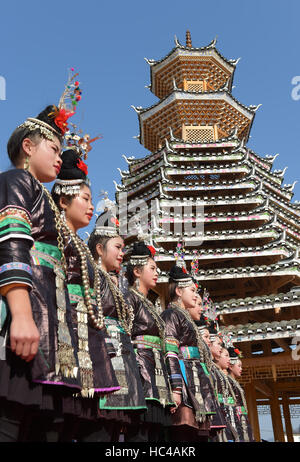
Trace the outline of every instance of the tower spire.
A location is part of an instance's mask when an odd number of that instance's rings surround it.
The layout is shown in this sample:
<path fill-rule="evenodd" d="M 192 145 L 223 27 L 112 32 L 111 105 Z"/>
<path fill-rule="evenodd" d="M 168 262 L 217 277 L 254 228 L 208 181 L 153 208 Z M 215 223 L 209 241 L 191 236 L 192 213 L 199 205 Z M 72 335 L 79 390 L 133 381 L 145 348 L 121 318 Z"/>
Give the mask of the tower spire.
<path fill-rule="evenodd" d="M 186 47 L 188 48 L 192 48 L 192 44 L 190 31 L 188 29 L 186 32 Z"/>

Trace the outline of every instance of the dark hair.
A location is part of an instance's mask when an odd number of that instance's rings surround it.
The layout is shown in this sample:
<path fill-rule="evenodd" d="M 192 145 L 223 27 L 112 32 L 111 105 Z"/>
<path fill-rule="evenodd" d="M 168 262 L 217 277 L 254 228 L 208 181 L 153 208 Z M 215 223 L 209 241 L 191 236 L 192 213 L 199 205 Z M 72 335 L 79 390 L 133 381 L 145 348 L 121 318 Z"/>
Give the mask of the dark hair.
<path fill-rule="evenodd" d="M 53 105 L 49 105 L 35 118 L 41 120 L 41 121 L 46 123 L 49 125 L 57 132 L 57 136 L 58 138 L 63 137 L 63 134 L 60 129 L 56 124 L 54 118 L 54 117 L 49 116 L 49 114 L 55 112 L 57 109 L 57 107 Z"/>
<path fill-rule="evenodd" d="M 88 246 L 92 254 L 93 258 L 97 261 L 99 257 L 98 254 L 96 247 L 99 243 L 100 244 L 102 245 L 104 250 L 106 250 L 107 244 L 110 238 L 109 236 L 104 236 L 98 235 L 93 231 L 90 236 L 88 242 Z"/>
<path fill-rule="evenodd" d="M 169 285 L 168 290 L 169 302 L 171 302 L 175 301 L 178 297 L 177 292 L 176 294 L 176 289 L 178 286 L 178 284 L 174 281 L 171 279 L 169 279 Z"/>
<path fill-rule="evenodd" d="M 38 129 L 31 132 L 30 133 L 26 127 L 17 127 L 14 131 L 10 137 L 7 144 L 7 150 L 11 163 L 15 166 L 17 166 L 21 151 L 22 143 L 25 138 L 30 138 L 33 142 L 37 143 L 42 140 L 42 136 Z"/>
<path fill-rule="evenodd" d="M 125 275 L 127 279 L 130 286 L 133 286 L 135 282 L 136 278 L 134 271 L 135 268 L 142 270 L 144 270 L 143 269 L 145 265 L 133 265 L 130 263 L 128 263 L 126 267 L 126 271 Z M 153 259 L 152 256 L 149 256 L 147 260 L 147 264 L 149 260 L 150 259 L 154 260 Z"/>
<path fill-rule="evenodd" d="M 14 130 L 9 139 L 7 145 L 7 152 L 12 164 L 15 166 L 17 166 L 21 151 L 22 143 L 25 138 L 28 138 L 37 143 L 41 141 L 44 138 L 39 129 L 33 130 L 35 131 L 30 131 L 27 127 L 19 126 Z M 46 123 L 56 130 L 58 133 L 53 135 L 56 136 L 60 143 L 62 143 L 62 138 L 59 134 L 59 128 L 55 124 L 54 120 L 47 115 L 55 110 L 54 106 L 50 105 L 45 108 L 36 118 Z"/>

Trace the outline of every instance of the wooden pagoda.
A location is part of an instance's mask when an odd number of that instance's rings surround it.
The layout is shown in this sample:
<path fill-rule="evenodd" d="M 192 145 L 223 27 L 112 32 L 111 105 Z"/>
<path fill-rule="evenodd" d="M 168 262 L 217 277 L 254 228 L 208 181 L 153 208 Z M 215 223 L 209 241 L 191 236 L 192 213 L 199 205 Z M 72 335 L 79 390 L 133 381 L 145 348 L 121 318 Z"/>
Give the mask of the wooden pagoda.
<path fill-rule="evenodd" d="M 157 261 L 161 271 L 157 288 L 161 304 L 164 309 L 169 269 L 174 262 L 176 246 L 181 237 L 185 243 L 185 259 L 188 265 L 192 262 L 195 249 L 199 254 L 199 269 L 197 275 L 200 282 L 208 291 L 218 311 L 222 330 L 232 335 L 234 344 L 242 350 L 244 356 L 241 383 L 245 388 L 250 417 L 256 440 L 261 441 L 257 405 L 266 404 L 270 405 L 275 441 L 285 441 L 280 405 L 283 410 L 287 440 L 293 441 L 289 407 L 291 403 L 299 404 L 300 390 L 300 362 L 293 347 L 300 333 L 300 265 L 298 250 L 300 238 L 300 203 L 292 201 L 294 185 L 283 184 L 284 170 L 273 170 L 273 162 L 278 155 L 261 157 L 246 145 L 258 106 L 245 106 L 232 95 L 233 76 L 238 60 L 225 59 L 216 48 L 216 40 L 201 48 L 193 48 L 190 35 L 187 31 L 185 47 L 175 37 L 175 48 L 161 60 L 148 60 L 151 79 L 150 89 L 160 100 L 149 108 L 134 107 L 138 115 L 140 131 L 139 141 L 151 153 L 144 158 L 124 157 L 128 165 L 128 171 L 121 171 L 121 184 L 115 183 L 117 203 L 121 193 L 126 193 L 128 219 L 134 218 L 138 201 L 142 200 L 150 206 L 144 213 L 145 223 L 151 220 L 149 210 L 155 205 L 155 228 L 153 232 L 157 249 Z M 204 223 L 201 246 L 196 235 L 184 232 L 184 223 L 197 224 L 198 219 Z M 205 208 L 200 217 L 197 206 Z M 167 223 L 169 232 L 160 232 Z"/>

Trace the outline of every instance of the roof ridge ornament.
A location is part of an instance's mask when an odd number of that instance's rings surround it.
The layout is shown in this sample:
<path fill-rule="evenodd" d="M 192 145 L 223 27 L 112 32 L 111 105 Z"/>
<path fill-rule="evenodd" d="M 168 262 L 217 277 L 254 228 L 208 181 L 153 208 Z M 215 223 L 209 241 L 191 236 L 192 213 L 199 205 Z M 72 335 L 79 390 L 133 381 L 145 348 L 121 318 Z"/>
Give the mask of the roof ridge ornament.
<path fill-rule="evenodd" d="M 209 49 L 210 48 L 215 48 L 215 46 L 217 42 L 217 35 L 205 48 Z"/>
<path fill-rule="evenodd" d="M 125 160 L 127 163 L 128 164 L 130 164 L 134 161 L 135 157 L 133 156 L 127 158 L 126 155 L 123 154 L 122 156 Z"/>
<path fill-rule="evenodd" d="M 174 39 L 174 40 L 176 47 L 181 47 L 182 49 L 182 46 L 178 40 L 177 36 L 175 34 Z"/>
<path fill-rule="evenodd" d="M 283 177 L 285 173 L 285 172 L 288 168 L 287 166 L 282 170 L 278 169 L 278 171 L 276 168 L 276 171 L 275 169 L 273 173 L 281 177 Z"/>
<path fill-rule="evenodd" d="M 170 135 L 170 140 L 173 141 L 175 140 L 174 133 L 173 135 L 172 127 L 169 127 Z"/>
<path fill-rule="evenodd" d="M 292 192 L 295 186 L 298 181 L 299 180 L 296 180 L 292 183 L 294 184 L 288 184 L 283 186 L 283 189 L 285 189 L 289 191 L 290 192 Z"/>
<path fill-rule="evenodd" d="M 259 105 L 249 105 L 248 108 L 250 111 L 256 112 L 259 108 L 260 106 L 261 108 L 262 104 L 257 104 Z"/>
<path fill-rule="evenodd" d="M 176 82 L 175 77 L 173 77 L 173 90 L 178 90 L 178 88 Z"/>
<path fill-rule="evenodd" d="M 123 185 L 118 184 L 114 179 L 113 182 L 117 191 L 119 192 L 125 189 L 125 186 Z"/>
<path fill-rule="evenodd" d="M 121 170 L 118 166 L 117 169 L 119 171 L 121 178 L 123 178 L 129 175 L 129 171 L 127 171 Z"/>
<path fill-rule="evenodd" d="M 163 190 L 161 182 L 158 183 L 159 187 L 160 197 L 162 198 L 166 198 L 166 199 L 170 198 L 163 192 Z"/>
<path fill-rule="evenodd" d="M 151 66 L 155 65 L 156 64 L 156 60 L 152 59 L 149 59 L 145 57 L 144 59 L 147 63 L 148 64 Z"/>
<path fill-rule="evenodd" d="M 164 183 L 170 183 L 172 182 L 168 179 L 166 177 L 164 173 L 163 167 L 161 165 L 160 169 L 162 181 Z"/>
<path fill-rule="evenodd" d="M 219 91 L 226 91 L 228 92 L 229 90 L 229 86 L 231 78 L 232 77 L 229 77 L 223 86 L 223 87 L 220 88 Z"/>
<path fill-rule="evenodd" d="M 231 59 L 227 61 L 234 66 L 236 66 L 241 59 L 241 57 L 240 57 L 236 59 Z"/>
<path fill-rule="evenodd" d="M 265 158 L 266 160 L 271 162 L 273 164 L 275 159 L 279 156 L 279 153 L 275 154 L 274 156 L 270 155 L 266 155 Z"/>
<path fill-rule="evenodd" d="M 167 152 L 174 152 L 172 153 L 176 152 L 170 147 L 169 142 L 167 138 L 165 138 L 165 145 Z M 166 165 L 169 166 L 173 167 L 173 165 L 169 163 L 166 157 L 165 151 L 163 154 L 165 162 Z"/>
<path fill-rule="evenodd" d="M 243 137 L 240 142 L 231 152 L 231 153 L 235 153 L 239 151 L 243 151 L 244 152 L 246 151 L 245 144 L 245 138 Z"/>
<path fill-rule="evenodd" d="M 137 107 L 133 105 L 130 106 L 135 110 L 135 111 L 138 115 L 142 110 L 143 108 L 140 106 Z"/>

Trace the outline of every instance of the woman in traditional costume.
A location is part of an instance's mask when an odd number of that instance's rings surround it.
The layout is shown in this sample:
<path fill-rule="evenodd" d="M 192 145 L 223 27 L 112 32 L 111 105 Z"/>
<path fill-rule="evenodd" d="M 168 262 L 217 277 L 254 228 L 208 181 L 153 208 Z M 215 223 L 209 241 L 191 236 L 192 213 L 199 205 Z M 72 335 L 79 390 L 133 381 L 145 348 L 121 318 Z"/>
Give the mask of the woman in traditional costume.
<path fill-rule="evenodd" d="M 215 409 L 215 413 L 212 417 L 211 423 L 210 424 L 209 441 L 216 442 L 220 442 L 224 441 L 224 430 L 226 427 L 226 421 L 222 411 L 218 400 L 218 396 L 215 377 L 212 371 L 213 367 L 213 357 L 210 350 L 211 343 L 210 338 L 208 327 L 206 314 L 208 309 L 207 302 L 207 292 L 208 291 L 204 290 L 204 295 L 202 304 L 203 308 L 201 314 L 200 319 L 195 320 L 195 324 L 196 324 L 204 344 L 204 349 L 205 351 L 203 368 L 205 368 L 207 378 L 209 379 L 208 385 L 210 390 L 211 395 L 213 398 Z"/>
<path fill-rule="evenodd" d="M 35 118 L 29 118 L 12 133 L 7 146 L 9 158 L 16 168 L 0 174 L 0 287 L 2 299 L 1 307 L 0 414 L 0 441 L 26 441 L 34 439 L 32 423 L 37 416 L 45 440 L 57 440 L 62 419 L 61 410 L 61 398 L 64 393 L 73 393 L 81 390 L 75 342 L 70 315 L 70 308 L 65 281 L 66 271 L 59 214 L 48 191 L 43 184 L 55 180 L 61 166 L 61 148 L 63 136 L 67 128 L 67 120 L 74 112 L 80 90 L 72 75 L 58 106 L 49 106 Z M 73 102 L 72 109 L 67 109 L 66 102 L 69 96 Z"/>
<path fill-rule="evenodd" d="M 147 406 L 147 412 L 141 416 L 139 431 L 148 435 L 147 440 L 152 442 L 159 441 L 165 441 L 167 428 L 171 425 L 170 405 L 173 405 L 170 386 L 164 357 L 165 335 L 165 325 L 157 310 L 148 297 L 149 291 L 154 289 L 158 280 L 157 266 L 154 260 L 155 248 L 140 241 L 134 243 L 130 254 L 130 258 L 126 268 L 126 275 L 129 285 L 129 290 L 125 301 L 134 309 L 134 318 L 131 336 L 135 351 Z M 130 441 L 130 434 L 125 441 Z"/>
<path fill-rule="evenodd" d="M 174 265 L 171 269 L 169 275 L 169 296 L 170 302 L 166 310 L 162 312 L 161 316 L 165 322 L 166 342 L 166 360 L 173 397 L 176 406 L 173 410 L 172 416 L 171 441 L 207 441 L 209 430 L 210 419 L 214 412 L 212 401 L 208 400 L 204 401 L 201 391 L 201 377 L 203 377 L 203 369 L 201 365 L 203 349 L 202 340 L 195 324 L 189 311 L 195 307 L 197 299 L 197 289 L 193 279 L 186 271 L 185 267 Z M 210 408 L 207 408 L 208 403 Z"/>
<path fill-rule="evenodd" d="M 242 362 L 241 358 L 242 356 L 240 351 L 232 345 L 228 347 L 230 362 L 228 370 L 228 378 L 231 383 L 233 391 L 235 395 L 236 403 L 236 424 L 240 442 L 254 442 L 253 434 L 251 425 L 248 416 L 247 405 L 244 391 L 238 380 L 241 376 L 242 372 Z"/>
<path fill-rule="evenodd" d="M 111 358 L 114 371 L 121 389 L 115 393 L 99 398 L 99 416 L 110 421 L 116 434 L 121 431 L 125 433 L 135 433 L 135 441 L 145 441 L 146 437 L 137 431 L 140 413 L 147 409 L 144 394 L 134 350 L 131 340 L 134 316 L 133 308 L 126 304 L 123 294 L 116 283 L 116 275 L 120 270 L 124 254 L 124 242 L 119 231 L 119 223 L 114 213 L 114 204 L 105 198 L 106 207 L 104 213 L 97 218 L 95 229 L 89 237 L 88 245 L 98 265 L 101 302 L 105 325 L 117 355 Z"/>
<path fill-rule="evenodd" d="M 70 399 L 65 399 L 63 413 L 69 416 L 62 435 L 62 440 L 75 440 L 81 442 L 111 441 L 113 437 L 110 427 L 105 420 L 99 419 L 98 412 L 99 398 L 120 389 L 109 357 L 115 353 L 105 327 L 100 294 L 100 280 L 97 266 L 87 245 L 77 234 L 78 230 L 87 226 L 92 218 L 94 208 L 92 202 L 90 183 L 87 176 L 87 166 L 82 158 L 86 159 L 90 146 L 85 140 L 88 136 L 81 137 L 75 133 L 71 133 L 66 136 L 68 143 L 68 148 L 62 155 L 62 167 L 52 190 L 52 196 L 61 214 L 63 226 L 64 250 L 67 266 L 67 284 L 72 310 L 72 318 L 78 352 L 79 370 L 82 386 L 81 395 Z"/>
<path fill-rule="evenodd" d="M 214 360 L 212 370 L 216 385 L 217 394 L 221 409 L 223 412 L 224 417 L 226 421 L 226 427 L 225 432 L 227 441 L 231 442 L 238 441 L 238 436 L 235 419 L 235 397 L 230 383 L 227 376 L 227 370 L 229 363 L 229 355 L 222 342 L 222 338 L 215 323 L 210 324 L 211 350 Z"/>

